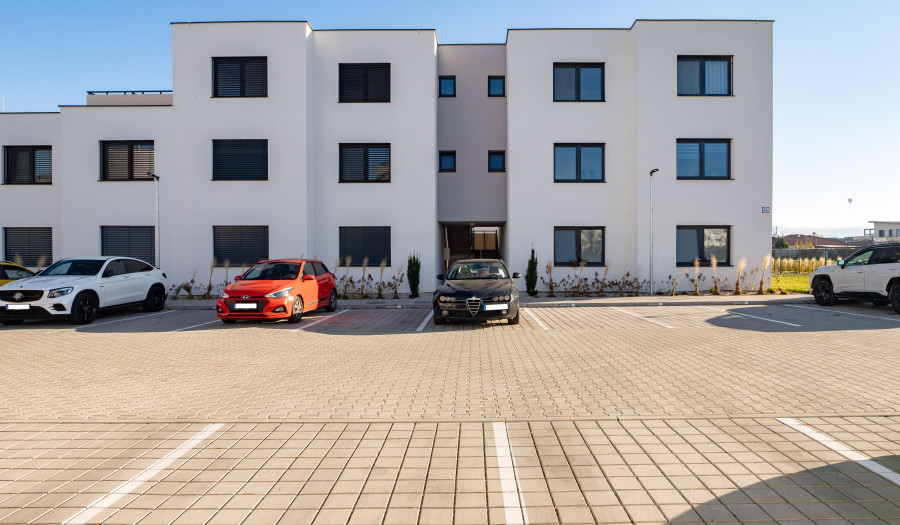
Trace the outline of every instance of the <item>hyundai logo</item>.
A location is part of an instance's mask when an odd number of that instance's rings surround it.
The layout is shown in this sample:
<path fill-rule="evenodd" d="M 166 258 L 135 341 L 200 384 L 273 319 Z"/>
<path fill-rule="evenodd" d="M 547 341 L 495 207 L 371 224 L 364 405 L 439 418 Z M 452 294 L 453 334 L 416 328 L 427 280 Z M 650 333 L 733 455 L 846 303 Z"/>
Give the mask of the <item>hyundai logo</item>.
<path fill-rule="evenodd" d="M 245 300 L 250 298 L 250 296 L 249 295 L 245 295 L 240 298 Z"/>

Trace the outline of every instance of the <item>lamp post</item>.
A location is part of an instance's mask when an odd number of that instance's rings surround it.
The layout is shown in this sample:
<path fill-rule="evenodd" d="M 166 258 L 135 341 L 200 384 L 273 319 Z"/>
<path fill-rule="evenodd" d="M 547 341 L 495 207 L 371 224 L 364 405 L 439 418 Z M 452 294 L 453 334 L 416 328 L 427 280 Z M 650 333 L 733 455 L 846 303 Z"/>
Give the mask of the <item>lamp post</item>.
<path fill-rule="evenodd" d="M 155 226 L 154 230 L 155 242 L 155 264 L 157 268 L 161 268 L 160 257 L 160 252 L 161 254 L 160 245 L 159 220 L 160 215 L 159 210 L 159 182 L 160 178 L 154 173 L 148 173 L 147 175 L 151 177 L 155 180 L 156 198 L 156 203 Z"/>
<path fill-rule="evenodd" d="M 653 293 L 653 249 L 653 175 L 660 170 L 656 169 L 653 169 L 649 172 L 650 178 L 650 222 L 649 249 L 650 264 L 649 266 L 650 294 L 652 297 Z"/>

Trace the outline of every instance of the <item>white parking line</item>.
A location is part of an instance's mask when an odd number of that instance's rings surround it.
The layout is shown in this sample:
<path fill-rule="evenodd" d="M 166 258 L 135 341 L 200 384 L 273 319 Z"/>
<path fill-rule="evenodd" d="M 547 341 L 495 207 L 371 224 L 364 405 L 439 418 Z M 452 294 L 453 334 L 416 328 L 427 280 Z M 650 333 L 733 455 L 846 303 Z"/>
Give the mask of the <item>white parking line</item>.
<path fill-rule="evenodd" d="M 789 426 L 852 461 L 896 484 L 900 486 L 900 474 L 872 460 L 867 456 L 855 450 L 825 434 L 816 431 L 809 426 L 791 418 L 777 418 L 778 421 Z"/>
<path fill-rule="evenodd" d="M 178 332 L 198 327 L 215 323 L 222 322 L 218 319 L 216 320 L 198 324 L 186 327 L 180 328 L 173 330 L 168 331 L 171 332 Z"/>
<path fill-rule="evenodd" d="M 720 309 L 712 307 L 708 307 L 704 306 L 703 308 L 709 309 L 713 310 L 732 314 L 764 321 L 786 325 L 796 327 L 802 327 L 802 325 L 761 317 L 737 312 L 729 310 Z"/>
<path fill-rule="evenodd" d="M 422 332 L 422 331 L 428 322 L 432 318 L 434 314 L 433 310 L 428 312 L 428 314 L 418 326 L 415 331 L 418 332 Z"/>
<path fill-rule="evenodd" d="M 528 524 L 528 519 L 521 493 L 518 473 L 512 453 L 507 431 L 507 425 L 502 422 L 493 422 L 494 442 L 498 462 L 505 514 L 505 524 Z"/>
<path fill-rule="evenodd" d="M 298 328 L 291 331 L 292 333 L 307 329 L 317 324 L 349 311 L 349 309 L 345 309 L 325 317 L 316 320 Z"/>
<path fill-rule="evenodd" d="M 544 330 L 549 330 L 548 326 L 542 322 L 540 318 L 529 309 L 527 310 L 523 308 L 522 311 L 526 313 Z"/>
<path fill-rule="evenodd" d="M 841 311 L 836 311 L 819 308 L 809 307 L 797 305 L 785 305 L 785 306 L 823 312 L 828 313 L 832 313 L 840 315 L 846 315 L 870 318 L 894 322 L 900 322 L 900 319 L 895 319 L 877 316 L 853 313 L 849 312 Z"/>
<path fill-rule="evenodd" d="M 83 524 L 88 522 L 94 517 L 114 504 L 123 497 L 135 491 L 142 485 L 154 477 L 187 452 L 194 448 L 224 425 L 220 423 L 208 425 L 205 429 L 156 462 L 146 469 L 114 489 L 107 495 L 100 498 L 87 507 L 81 510 L 64 522 L 64 524 Z"/>
<path fill-rule="evenodd" d="M 67 331 L 78 330 L 120 322 L 146 318 L 147 317 L 166 314 L 174 312 L 173 310 L 166 311 L 142 315 L 123 319 L 119 319 L 98 323 L 94 323 L 77 327 L 55 330 L 44 333 L 49 334 Z"/>
<path fill-rule="evenodd" d="M 637 314 L 621 308 L 617 307 L 612 307 L 612 309 L 625 313 L 634 317 L 636 317 L 657 325 L 670 329 L 675 328 L 671 326 L 654 320 Z"/>

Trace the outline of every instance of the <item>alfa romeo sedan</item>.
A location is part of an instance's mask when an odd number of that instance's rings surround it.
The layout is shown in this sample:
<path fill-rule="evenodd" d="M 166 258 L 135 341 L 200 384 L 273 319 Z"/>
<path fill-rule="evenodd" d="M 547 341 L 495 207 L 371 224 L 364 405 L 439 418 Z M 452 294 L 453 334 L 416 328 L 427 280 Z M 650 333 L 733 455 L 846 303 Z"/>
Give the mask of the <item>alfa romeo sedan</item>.
<path fill-rule="evenodd" d="M 15 325 L 29 319 L 67 318 L 74 324 L 90 324 L 101 309 L 133 305 L 142 306 L 145 311 L 158 311 L 164 309 L 166 297 L 165 284 L 166 275 L 160 270 L 141 260 L 124 257 L 64 258 L 34 276 L 14 281 L 0 287 L 0 324 Z"/>
<path fill-rule="evenodd" d="M 286 319 L 292 324 L 300 321 L 304 313 L 322 308 L 330 312 L 336 310 L 337 300 L 334 276 L 321 261 L 301 259 L 264 260 L 255 264 L 242 275 L 235 277 L 235 282 L 226 286 L 217 302 L 216 308 L 218 317 L 225 323 L 233 323 L 240 319 L 256 319 L 269 320 Z"/>
<path fill-rule="evenodd" d="M 507 319 L 509 324 L 519 324 L 519 293 L 514 280 L 521 277 L 520 273 L 511 274 L 504 262 L 498 259 L 469 259 L 455 262 L 450 267 L 446 275 L 436 276 L 442 282 L 435 293 L 433 303 L 435 324 L 444 324 L 450 319 L 465 320 L 478 320 Z"/>

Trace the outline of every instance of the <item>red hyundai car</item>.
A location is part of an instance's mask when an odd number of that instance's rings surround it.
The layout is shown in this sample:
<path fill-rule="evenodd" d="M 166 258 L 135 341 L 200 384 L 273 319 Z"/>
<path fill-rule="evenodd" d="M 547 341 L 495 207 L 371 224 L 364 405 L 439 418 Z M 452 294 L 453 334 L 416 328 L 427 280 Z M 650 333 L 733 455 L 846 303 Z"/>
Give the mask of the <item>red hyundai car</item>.
<path fill-rule="evenodd" d="M 286 319 L 292 324 L 300 321 L 304 313 L 322 308 L 330 312 L 335 310 L 337 305 L 337 295 L 335 289 L 335 277 L 321 261 L 304 259 L 280 259 L 257 262 L 242 275 L 235 277 L 235 282 L 226 286 L 216 305 L 217 315 L 224 323 L 232 323 L 239 319 L 260 319 L 269 320 Z"/>

